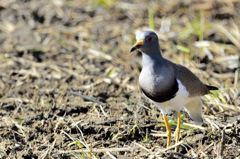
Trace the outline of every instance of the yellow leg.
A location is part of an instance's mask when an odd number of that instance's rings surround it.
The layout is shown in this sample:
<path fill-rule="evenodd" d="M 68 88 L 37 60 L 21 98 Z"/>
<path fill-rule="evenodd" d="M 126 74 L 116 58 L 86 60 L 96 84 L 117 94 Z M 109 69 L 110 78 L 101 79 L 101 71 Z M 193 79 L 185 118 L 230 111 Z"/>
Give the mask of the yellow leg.
<path fill-rule="evenodd" d="M 176 143 L 180 142 L 179 141 L 180 127 L 180 112 L 178 112 L 177 126 L 176 131 Z M 177 152 L 178 151 L 178 147 L 175 147 L 175 151 Z"/>
<path fill-rule="evenodd" d="M 164 115 L 164 120 L 167 131 L 167 149 L 169 147 L 171 138 L 171 131 L 170 127 L 168 123 L 167 117 L 168 116 Z"/>

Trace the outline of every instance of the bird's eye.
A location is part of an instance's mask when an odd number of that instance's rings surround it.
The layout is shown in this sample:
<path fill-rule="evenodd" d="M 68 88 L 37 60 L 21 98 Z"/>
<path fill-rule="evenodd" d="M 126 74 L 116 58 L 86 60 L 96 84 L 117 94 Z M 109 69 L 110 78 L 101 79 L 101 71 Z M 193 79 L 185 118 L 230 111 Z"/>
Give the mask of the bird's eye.
<path fill-rule="evenodd" d="M 151 37 L 147 38 L 147 40 L 148 42 L 152 42 L 153 41 L 153 37 Z"/>

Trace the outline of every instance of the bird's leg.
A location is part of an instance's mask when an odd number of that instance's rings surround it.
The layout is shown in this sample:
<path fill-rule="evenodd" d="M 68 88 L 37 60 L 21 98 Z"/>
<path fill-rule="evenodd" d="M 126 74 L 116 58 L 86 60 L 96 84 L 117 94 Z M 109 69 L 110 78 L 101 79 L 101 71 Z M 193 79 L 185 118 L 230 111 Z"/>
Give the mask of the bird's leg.
<path fill-rule="evenodd" d="M 171 131 L 170 127 L 168 123 L 168 120 L 166 115 L 164 115 L 164 120 L 167 131 L 167 149 L 169 147 L 171 138 Z"/>
<path fill-rule="evenodd" d="M 176 145 L 179 141 L 180 127 L 180 110 L 178 113 L 177 126 L 175 134 L 176 132 Z M 175 147 L 175 151 L 177 152 L 178 151 L 178 147 Z"/>

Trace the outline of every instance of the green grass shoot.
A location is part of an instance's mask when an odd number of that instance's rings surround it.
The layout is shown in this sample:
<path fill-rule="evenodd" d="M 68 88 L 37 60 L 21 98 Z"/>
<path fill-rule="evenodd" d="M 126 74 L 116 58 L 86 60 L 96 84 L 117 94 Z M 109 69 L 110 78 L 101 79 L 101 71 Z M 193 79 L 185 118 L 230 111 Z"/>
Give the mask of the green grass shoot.
<path fill-rule="evenodd" d="M 153 30 L 154 30 L 154 20 L 153 9 L 152 8 L 148 8 L 148 12 L 149 24 L 149 28 Z"/>

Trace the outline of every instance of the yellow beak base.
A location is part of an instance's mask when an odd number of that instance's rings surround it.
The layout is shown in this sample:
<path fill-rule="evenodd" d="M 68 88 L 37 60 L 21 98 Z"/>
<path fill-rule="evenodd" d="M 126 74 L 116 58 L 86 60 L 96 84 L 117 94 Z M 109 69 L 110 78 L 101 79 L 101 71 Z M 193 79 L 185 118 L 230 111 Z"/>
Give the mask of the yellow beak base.
<path fill-rule="evenodd" d="M 137 49 L 139 49 L 142 45 L 143 47 L 143 40 L 139 40 L 141 41 L 137 41 L 137 43 L 133 46 L 129 52 L 130 53 L 136 50 Z"/>

